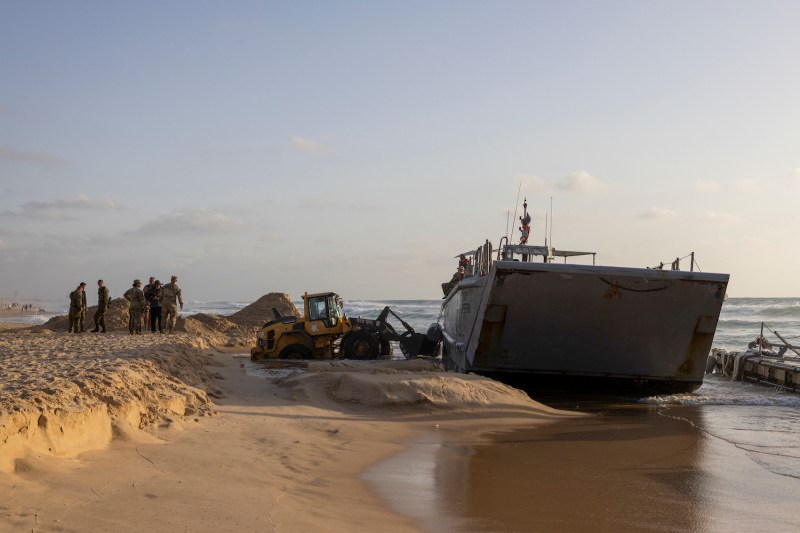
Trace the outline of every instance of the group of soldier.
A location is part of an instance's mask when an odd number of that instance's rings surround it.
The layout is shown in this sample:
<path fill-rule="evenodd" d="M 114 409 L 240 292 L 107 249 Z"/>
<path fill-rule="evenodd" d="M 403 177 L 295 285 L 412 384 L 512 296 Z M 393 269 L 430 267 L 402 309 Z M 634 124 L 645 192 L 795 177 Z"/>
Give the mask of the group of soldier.
<path fill-rule="evenodd" d="M 140 280 L 134 280 L 132 287 L 123 294 L 129 305 L 129 331 L 130 335 L 141 334 L 143 319 L 145 323 L 145 329 L 155 333 L 157 324 L 159 333 L 164 333 L 162 322 L 162 311 L 168 334 L 173 333 L 177 319 L 178 304 L 183 310 L 183 303 L 181 291 L 177 284 L 178 278 L 172 275 L 170 283 L 162 286 L 161 282 L 150 276 L 150 282 L 142 290 Z M 69 333 L 84 333 L 84 321 L 87 307 L 85 289 L 87 283 L 81 282 L 75 291 L 70 292 Z M 98 303 L 94 318 L 95 327 L 91 332 L 107 332 L 104 317 L 111 300 L 108 288 L 104 284 L 103 280 L 98 280 Z"/>

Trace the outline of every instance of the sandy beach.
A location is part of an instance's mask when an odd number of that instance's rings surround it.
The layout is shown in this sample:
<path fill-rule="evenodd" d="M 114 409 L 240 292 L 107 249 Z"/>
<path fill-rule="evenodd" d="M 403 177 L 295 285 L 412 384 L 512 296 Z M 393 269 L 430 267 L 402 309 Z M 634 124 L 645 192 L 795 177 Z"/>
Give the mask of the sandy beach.
<path fill-rule="evenodd" d="M 239 348 L 215 349 L 229 337 L 186 332 L 176 335 L 70 334 L 42 329 L 0 332 L 2 380 L 0 384 L 0 528 L 7 530 L 66 531 L 243 531 L 364 531 L 371 530 L 418 531 L 418 525 L 386 503 L 361 477 L 364 471 L 408 447 L 404 443 L 421 429 L 436 427 L 530 427 L 574 416 L 532 402 L 524 393 L 484 378 L 443 374 L 438 364 L 418 361 L 311 363 L 307 371 L 285 379 L 267 379 L 244 372 L 249 360 Z"/>
<path fill-rule="evenodd" d="M 233 315 L 196 314 L 180 318 L 177 334 L 128 335 L 125 302 L 114 300 L 106 317 L 109 333 L 66 334 L 66 317 L 58 316 L 41 325 L 0 322 L 0 531 L 487 531 L 757 530 L 792 531 L 799 525 L 792 512 L 798 482 L 793 469 L 793 441 L 776 441 L 785 429 L 780 423 L 764 442 L 744 431 L 748 406 L 718 413 L 705 407 L 542 397 L 548 408 L 516 389 L 482 377 L 444 372 L 436 359 L 365 361 L 250 361 L 248 349 L 256 329 L 275 307 L 283 314 L 298 314 L 287 294 L 270 293 Z M 751 424 L 762 435 L 764 420 L 756 417 Z M 737 421 L 718 425 L 708 423 L 728 416 Z"/>

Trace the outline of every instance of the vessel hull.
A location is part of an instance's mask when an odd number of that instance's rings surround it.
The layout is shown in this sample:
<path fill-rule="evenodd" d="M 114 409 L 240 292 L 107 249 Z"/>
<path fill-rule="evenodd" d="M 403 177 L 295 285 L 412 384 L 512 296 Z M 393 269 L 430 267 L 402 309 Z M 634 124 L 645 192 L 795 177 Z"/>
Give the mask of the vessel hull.
<path fill-rule="evenodd" d="M 590 388 L 604 392 L 644 396 L 664 392 L 684 392 L 694 390 L 701 385 L 728 280 L 728 275 L 601 266 L 565 265 L 496 261 L 487 275 L 463 280 L 444 301 L 442 311 L 443 359 L 447 368 L 497 377 L 536 389 L 556 387 L 570 389 Z"/>

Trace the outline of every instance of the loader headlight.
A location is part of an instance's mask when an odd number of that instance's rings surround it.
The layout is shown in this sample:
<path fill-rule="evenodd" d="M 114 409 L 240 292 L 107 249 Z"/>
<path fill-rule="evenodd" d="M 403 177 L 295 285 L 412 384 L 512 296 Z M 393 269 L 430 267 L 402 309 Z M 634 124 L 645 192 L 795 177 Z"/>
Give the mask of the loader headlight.
<path fill-rule="evenodd" d="M 257 334 L 257 338 L 260 339 L 264 339 L 265 337 L 265 335 L 263 331 L 259 331 Z"/>

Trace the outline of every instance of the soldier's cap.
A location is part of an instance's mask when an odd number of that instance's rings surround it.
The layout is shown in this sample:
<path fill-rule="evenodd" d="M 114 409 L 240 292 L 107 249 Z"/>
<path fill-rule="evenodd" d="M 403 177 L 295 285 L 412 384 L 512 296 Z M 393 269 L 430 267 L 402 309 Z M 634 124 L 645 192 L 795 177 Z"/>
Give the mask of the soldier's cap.
<path fill-rule="evenodd" d="M 139 284 L 142 282 L 138 279 L 135 279 L 133 282 L 134 285 Z"/>
<path fill-rule="evenodd" d="M 81 286 L 85 286 L 88 285 L 84 282 L 82 282 L 78 285 Z"/>

